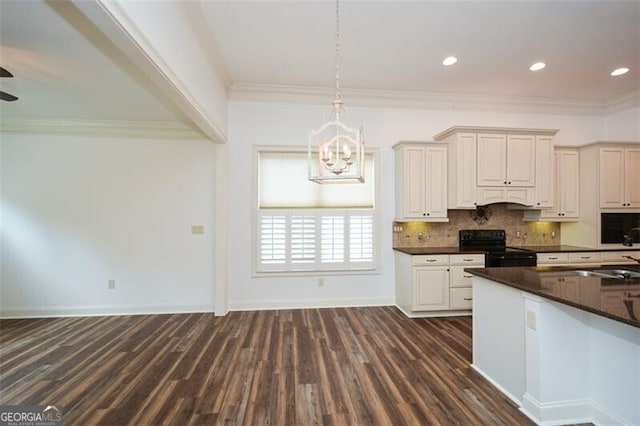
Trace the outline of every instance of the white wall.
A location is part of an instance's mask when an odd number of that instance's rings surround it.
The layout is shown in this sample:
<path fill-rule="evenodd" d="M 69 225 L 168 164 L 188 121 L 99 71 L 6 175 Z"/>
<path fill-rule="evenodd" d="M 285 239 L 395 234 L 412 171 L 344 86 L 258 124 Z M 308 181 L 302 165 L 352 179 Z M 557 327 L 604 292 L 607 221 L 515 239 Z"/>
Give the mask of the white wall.
<path fill-rule="evenodd" d="M 636 107 L 616 112 L 605 117 L 604 140 L 615 141 L 625 141 L 640 142 L 640 107 Z"/>
<path fill-rule="evenodd" d="M 603 119 L 598 117 L 578 116 L 557 116 L 458 111 L 394 109 L 374 108 L 350 108 L 350 124 L 364 126 L 366 145 L 380 149 L 381 201 L 379 208 L 380 223 L 381 271 L 376 275 L 328 276 L 323 287 L 318 287 L 318 277 L 252 277 L 251 245 L 255 240 L 252 227 L 253 219 L 252 197 L 254 193 L 252 149 L 254 145 L 291 145 L 306 147 L 309 131 L 320 126 L 325 106 L 243 101 L 231 101 L 229 105 L 229 151 L 230 169 L 233 174 L 229 191 L 229 309 L 238 309 L 383 304 L 393 304 L 393 257 L 391 228 L 394 206 L 394 178 L 392 145 L 400 140 L 432 140 L 433 135 L 453 125 L 509 126 L 535 128 L 560 128 L 555 143 L 565 145 L 579 145 L 603 139 Z"/>
<path fill-rule="evenodd" d="M 200 311 L 213 311 L 214 299 L 214 144 L 205 140 L 157 140 L 74 137 L 55 135 L 3 135 L 1 142 L 1 191 L 2 199 L 0 316 L 19 316 Z M 191 235 L 191 225 L 204 225 L 204 235 Z M 114 291 L 107 288 L 111 278 L 117 283 Z"/>

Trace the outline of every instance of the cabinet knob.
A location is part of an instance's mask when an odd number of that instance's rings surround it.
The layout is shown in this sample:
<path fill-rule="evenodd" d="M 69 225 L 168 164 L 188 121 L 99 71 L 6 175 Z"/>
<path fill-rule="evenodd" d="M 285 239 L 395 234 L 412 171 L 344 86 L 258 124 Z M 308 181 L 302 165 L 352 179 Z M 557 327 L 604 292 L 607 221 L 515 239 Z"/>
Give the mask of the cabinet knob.
<path fill-rule="evenodd" d="M 510 185 L 513 183 L 510 181 L 507 183 Z"/>
<path fill-rule="evenodd" d="M 423 213 L 423 216 L 426 216 L 426 213 Z"/>
<path fill-rule="evenodd" d="M 507 181 L 504 181 L 505 186 L 507 183 Z"/>
<path fill-rule="evenodd" d="M 426 213 L 426 216 L 430 216 L 430 213 Z"/>
<path fill-rule="evenodd" d="M 540 202 L 537 202 L 537 205 L 540 205 Z"/>

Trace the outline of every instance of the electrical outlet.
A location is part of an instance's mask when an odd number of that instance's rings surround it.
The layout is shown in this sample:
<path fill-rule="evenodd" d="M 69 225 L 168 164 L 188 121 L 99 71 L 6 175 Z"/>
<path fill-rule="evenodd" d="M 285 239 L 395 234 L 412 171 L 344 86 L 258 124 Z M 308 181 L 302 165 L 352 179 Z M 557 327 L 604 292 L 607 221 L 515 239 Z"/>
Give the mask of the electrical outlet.
<path fill-rule="evenodd" d="M 115 279 L 114 281 L 113 279 L 108 281 L 108 289 L 115 289 Z"/>
<path fill-rule="evenodd" d="M 192 225 L 191 228 L 191 234 L 194 235 L 200 235 L 204 234 L 204 225 Z"/>
<path fill-rule="evenodd" d="M 318 287 L 324 287 L 325 283 L 325 281 L 324 277 L 320 277 L 319 279 L 318 277 Z"/>
<path fill-rule="evenodd" d="M 533 330 L 536 330 L 537 326 L 536 316 L 536 312 L 535 311 L 527 310 L 526 317 L 528 329 L 529 328 Z"/>

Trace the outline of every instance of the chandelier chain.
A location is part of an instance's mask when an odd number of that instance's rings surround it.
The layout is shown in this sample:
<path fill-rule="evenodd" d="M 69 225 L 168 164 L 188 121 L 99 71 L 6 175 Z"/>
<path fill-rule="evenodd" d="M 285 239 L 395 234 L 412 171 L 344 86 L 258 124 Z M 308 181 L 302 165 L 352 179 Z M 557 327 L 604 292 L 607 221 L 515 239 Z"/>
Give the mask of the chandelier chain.
<path fill-rule="evenodd" d="M 335 46 L 335 59 L 336 81 L 336 101 L 341 101 L 340 79 L 339 68 L 339 49 L 340 23 L 339 4 L 339 0 L 336 0 L 336 23 Z"/>

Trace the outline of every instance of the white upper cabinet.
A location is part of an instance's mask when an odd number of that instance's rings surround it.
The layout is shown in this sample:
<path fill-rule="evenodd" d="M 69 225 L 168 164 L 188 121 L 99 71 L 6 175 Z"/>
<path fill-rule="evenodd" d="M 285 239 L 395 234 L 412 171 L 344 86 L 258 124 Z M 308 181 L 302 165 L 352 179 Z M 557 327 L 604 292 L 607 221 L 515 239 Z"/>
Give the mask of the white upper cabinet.
<path fill-rule="evenodd" d="M 447 147 L 443 144 L 417 143 L 412 142 L 395 144 L 396 186 L 396 220 L 447 221 Z"/>
<path fill-rule="evenodd" d="M 434 140 L 445 142 L 449 145 L 448 188 L 448 208 L 453 209 L 463 209 L 474 208 L 478 205 L 505 202 L 537 207 L 538 209 L 552 207 L 554 198 L 553 155 L 553 137 L 558 130 L 459 126 L 454 126 L 434 136 Z"/>
<path fill-rule="evenodd" d="M 486 134 L 478 134 L 477 145 L 477 185 L 497 187 L 507 186 L 530 187 L 535 187 L 536 141 L 535 135 Z"/>
<path fill-rule="evenodd" d="M 601 208 L 640 208 L 640 148 L 630 147 L 610 147 L 604 146 L 600 148 L 599 156 L 600 174 L 599 196 Z"/>
<path fill-rule="evenodd" d="M 577 150 L 566 150 L 562 149 L 555 152 L 555 194 L 553 207 L 541 211 L 540 218 L 552 221 L 559 221 L 578 220 L 580 216 L 579 205 L 580 205 L 579 170 L 579 154 Z"/>
<path fill-rule="evenodd" d="M 550 208 L 554 206 L 554 198 L 556 198 L 557 186 L 557 167 L 553 167 L 555 166 L 554 146 L 552 138 L 548 136 L 537 136 L 536 141 L 535 180 L 536 178 L 534 208 Z"/>
<path fill-rule="evenodd" d="M 443 141 L 447 143 L 448 147 L 448 209 L 468 209 L 476 207 L 477 145 L 477 133 L 471 133 L 461 132 L 452 134 Z"/>

